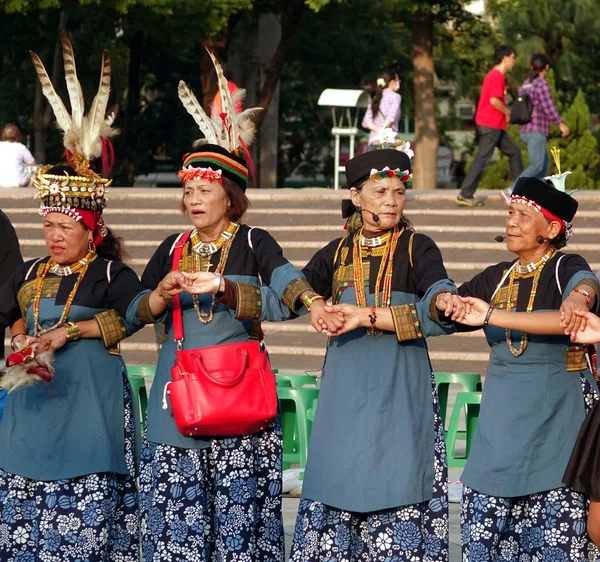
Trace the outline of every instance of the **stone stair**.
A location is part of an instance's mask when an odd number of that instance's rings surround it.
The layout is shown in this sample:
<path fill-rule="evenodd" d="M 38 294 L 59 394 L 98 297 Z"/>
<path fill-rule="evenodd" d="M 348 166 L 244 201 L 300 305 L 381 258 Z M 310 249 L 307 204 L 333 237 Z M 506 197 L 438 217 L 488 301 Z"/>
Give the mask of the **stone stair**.
<path fill-rule="evenodd" d="M 490 197 L 483 208 L 472 209 L 457 207 L 452 200 L 456 192 L 435 191 L 431 192 L 409 192 L 406 213 L 418 231 L 431 236 L 441 249 L 449 275 L 457 283 L 465 282 L 488 265 L 513 258 L 502 243 L 494 242 L 495 236 L 503 234 L 507 207 L 498 195 Z M 343 234 L 343 223 L 339 211 L 341 199 L 348 195 L 344 189 L 339 191 L 310 189 L 254 190 L 248 193 L 253 204 L 244 221 L 255 227 L 266 228 L 279 242 L 288 258 L 298 267 L 302 267 L 316 251 L 332 239 Z M 109 205 L 105 213 L 106 223 L 125 240 L 131 266 L 140 274 L 155 249 L 167 235 L 190 228 L 186 218 L 178 212 L 180 189 L 114 189 L 109 193 Z M 264 330 L 273 365 L 285 372 L 319 371 L 322 363 L 326 338 L 313 332 L 305 317 L 285 323 L 264 323 Z M 428 343 L 434 368 L 438 371 L 471 371 L 485 373 L 488 348 L 481 332 L 429 339 Z M 28 259 L 46 254 L 32 189 L 0 190 L 0 205 L 16 227 L 24 257 Z M 575 222 L 575 236 L 569 249 L 585 256 L 594 270 L 600 268 L 597 239 L 599 234 L 600 198 L 595 194 L 586 194 L 581 198 L 580 211 Z M 148 326 L 124 342 L 121 347 L 125 358 L 130 364 L 151 364 L 156 361 L 158 336 L 154 327 Z"/>

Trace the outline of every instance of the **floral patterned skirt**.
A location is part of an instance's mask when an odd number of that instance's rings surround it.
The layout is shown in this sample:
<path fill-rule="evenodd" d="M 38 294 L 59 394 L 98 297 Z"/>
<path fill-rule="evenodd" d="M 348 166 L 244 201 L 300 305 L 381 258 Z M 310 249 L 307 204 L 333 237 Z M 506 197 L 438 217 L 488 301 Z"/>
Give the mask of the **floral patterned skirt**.
<path fill-rule="evenodd" d="M 129 474 L 100 473 L 69 479 L 54 481 L 37 481 L 0 471 L 0 561 L 5 562 L 139 562 L 140 553 L 138 500 L 136 482 L 135 440 L 136 424 L 134 418 L 129 385 L 124 377 L 125 426 L 125 456 Z"/>
<path fill-rule="evenodd" d="M 599 560 L 598 551 L 589 538 L 586 531 L 587 497 L 566 487 L 516 498 L 500 498 L 479 493 L 465 486 L 463 490 L 461 517 L 461 533 L 464 562 L 486 562 L 493 560 L 500 562 L 585 562 Z"/>
<path fill-rule="evenodd" d="M 568 487 L 560 488 L 520 497 L 499 497 L 485 495 L 464 485 L 461 512 L 461 534 L 463 554 L 463 562 L 486 562 L 493 560 L 500 562 L 589 562 L 600 560 L 599 551 L 590 540 L 586 529 L 588 497 Z M 598 399 L 597 392 L 582 375 L 581 383 L 585 407 L 588 414 Z"/>
<path fill-rule="evenodd" d="M 278 415 L 269 428 L 259 433 L 244 437 L 213 440 L 210 449 L 185 449 L 143 440 L 140 470 L 140 508 L 142 520 L 142 549 L 145 562 L 187 561 L 192 562 L 284 562 L 284 532 L 282 518 L 282 445 L 281 422 Z"/>
<path fill-rule="evenodd" d="M 435 475 L 432 499 L 425 502 L 368 513 L 349 512 L 304 498 L 300 502 L 292 548 L 291 562 L 447 562 L 449 549 L 447 463 L 444 430 L 441 422 L 438 397 L 432 374 L 433 411 L 435 434 Z"/>

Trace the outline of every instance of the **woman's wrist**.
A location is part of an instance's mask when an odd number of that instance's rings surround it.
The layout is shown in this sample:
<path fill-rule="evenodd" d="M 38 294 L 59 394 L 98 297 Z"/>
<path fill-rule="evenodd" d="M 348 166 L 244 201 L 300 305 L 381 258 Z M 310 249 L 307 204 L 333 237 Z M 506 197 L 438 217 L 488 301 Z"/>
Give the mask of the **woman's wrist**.
<path fill-rule="evenodd" d="M 14 351 L 16 351 L 15 347 L 18 342 L 17 339 L 22 340 L 26 339 L 27 335 L 24 333 L 18 333 L 14 335 L 13 335 L 10 342 L 10 348 Z"/>
<path fill-rule="evenodd" d="M 360 323 L 361 327 L 370 328 L 372 324 L 371 321 L 372 310 L 371 307 L 360 307 Z M 375 317 L 377 314 L 377 308 L 375 308 Z"/>

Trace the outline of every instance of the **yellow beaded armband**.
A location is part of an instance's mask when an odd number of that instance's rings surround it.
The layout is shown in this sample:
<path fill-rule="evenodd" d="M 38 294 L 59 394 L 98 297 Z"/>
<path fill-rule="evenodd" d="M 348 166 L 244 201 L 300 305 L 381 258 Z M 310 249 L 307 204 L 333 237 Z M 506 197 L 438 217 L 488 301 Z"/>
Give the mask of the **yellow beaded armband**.
<path fill-rule="evenodd" d="M 72 322 L 68 322 L 63 326 L 65 326 L 67 337 L 67 341 L 75 341 L 81 338 L 81 331 L 78 325 Z"/>

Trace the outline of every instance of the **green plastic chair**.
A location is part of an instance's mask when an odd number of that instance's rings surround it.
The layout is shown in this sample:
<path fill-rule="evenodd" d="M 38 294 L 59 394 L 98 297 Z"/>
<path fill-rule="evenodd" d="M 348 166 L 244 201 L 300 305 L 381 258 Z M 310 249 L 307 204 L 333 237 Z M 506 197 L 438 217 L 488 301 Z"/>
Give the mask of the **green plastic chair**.
<path fill-rule="evenodd" d="M 147 410 L 148 396 L 145 381 L 145 377 L 154 377 L 156 368 L 155 366 L 145 365 L 136 365 L 127 367 L 128 379 L 132 389 L 132 399 L 137 410 L 142 431 L 145 427 L 146 412 Z"/>
<path fill-rule="evenodd" d="M 309 436 L 312 432 L 312 424 L 314 421 L 317 406 L 318 400 L 314 399 L 311 407 L 307 411 L 306 417 L 308 421 L 309 425 L 309 431 L 310 429 Z M 298 475 L 298 479 L 302 481 L 304 476 L 304 471 L 301 471 Z"/>
<path fill-rule="evenodd" d="M 482 388 L 481 374 L 477 373 L 450 373 L 443 372 L 439 373 L 434 373 L 436 385 L 438 393 L 440 408 L 440 413 L 443 426 L 446 428 L 447 408 L 448 404 L 449 386 L 452 384 L 457 384 L 461 386 L 463 392 L 480 392 Z"/>
<path fill-rule="evenodd" d="M 452 414 L 446 439 L 448 462 L 448 467 L 465 467 L 469 454 L 472 440 L 477 426 L 480 409 L 482 392 L 458 392 L 457 397 Z M 456 454 L 456 442 L 461 439 L 465 439 L 465 457 L 458 457 Z M 461 413 L 464 413 L 466 430 L 465 432 L 459 432 L 458 429 Z"/>
<path fill-rule="evenodd" d="M 294 388 L 298 388 L 311 387 L 319 388 L 321 382 L 317 380 L 316 376 L 304 374 L 277 374 L 277 386 L 290 386 Z"/>
<path fill-rule="evenodd" d="M 282 426 L 283 440 L 283 469 L 290 468 L 292 464 L 298 464 L 301 468 L 305 468 L 312 422 L 308 420 L 307 414 L 313 403 L 318 397 L 319 389 L 315 387 L 311 388 L 295 388 L 287 384 L 290 381 L 285 381 L 283 385 L 278 384 L 277 389 Z"/>

